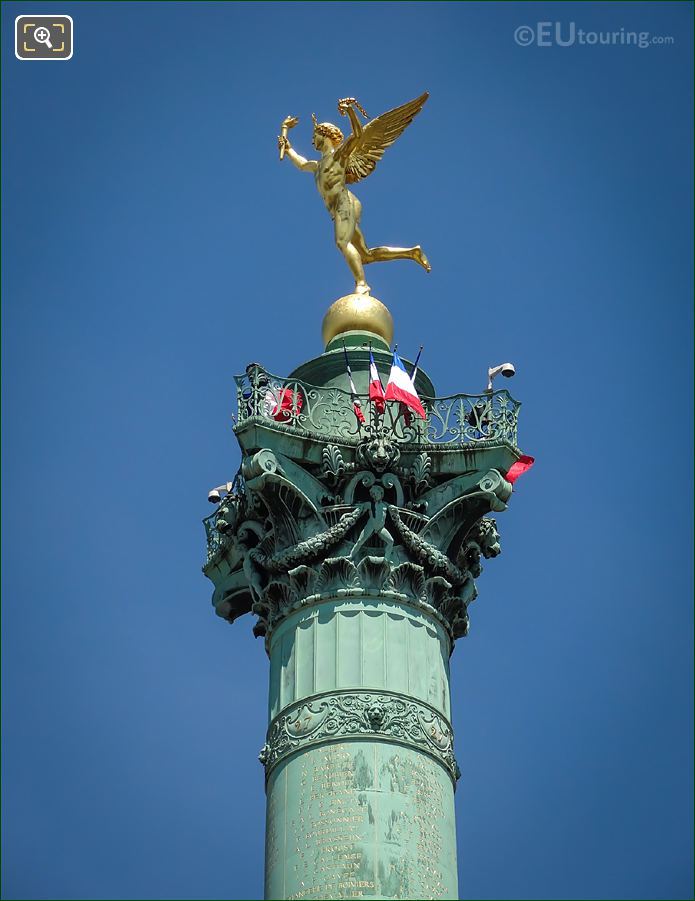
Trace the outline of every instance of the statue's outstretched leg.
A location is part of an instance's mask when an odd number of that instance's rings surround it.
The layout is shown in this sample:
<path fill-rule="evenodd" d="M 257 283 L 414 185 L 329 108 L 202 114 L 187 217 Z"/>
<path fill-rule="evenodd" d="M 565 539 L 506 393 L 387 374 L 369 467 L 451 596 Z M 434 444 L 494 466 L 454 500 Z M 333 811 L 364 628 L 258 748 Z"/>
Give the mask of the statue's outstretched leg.
<path fill-rule="evenodd" d="M 369 524 L 367 524 L 362 531 L 354 545 L 349 555 L 352 559 L 356 559 L 358 553 L 373 533 L 373 529 L 369 530 Z"/>
<path fill-rule="evenodd" d="M 390 560 L 392 551 L 394 546 L 394 540 L 391 534 L 386 528 L 382 528 L 378 533 L 384 542 L 385 546 L 384 557 L 388 562 Z"/>
<path fill-rule="evenodd" d="M 357 218 L 351 204 L 344 204 L 336 211 L 334 223 L 335 231 L 335 241 L 338 248 L 345 258 L 355 279 L 356 293 L 369 293 L 370 288 L 365 279 L 364 270 L 361 254 L 353 242 L 356 229 Z"/>
<path fill-rule="evenodd" d="M 427 272 L 431 271 L 431 266 L 426 256 L 419 245 L 409 248 L 400 248 L 384 246 L 369 248 L 360 229 L 356 226 L 354 238 L 354 243 L 360 254 L 361 260 L 364 265 L 375 262 L 403 259 L 413 260 L 423 267 Z"/>

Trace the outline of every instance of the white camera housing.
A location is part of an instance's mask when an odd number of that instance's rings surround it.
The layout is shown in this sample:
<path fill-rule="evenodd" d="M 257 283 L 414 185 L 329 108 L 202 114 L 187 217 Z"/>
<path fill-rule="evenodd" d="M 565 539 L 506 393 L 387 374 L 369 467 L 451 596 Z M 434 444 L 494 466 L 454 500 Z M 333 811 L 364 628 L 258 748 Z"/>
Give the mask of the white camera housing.
<path fill-rule="evenodd" d="M 232 490 L 233 484 L 232 482 L 227 482 L 210 490 L 208 494 L 208 501 L 211 503 L 216 504 L 220 502 L 223 496 L 227 494 Z"/>
<path fill-rule="evenodd" d="M 492 382 L 495 377 L 500 374 L 508 379 L 515 375 L 515 368 L 513 364 L 509 362 L 507 362 L 488 369 L 488 384 L 486 390 L 490 394 L 493 390 Z"/>

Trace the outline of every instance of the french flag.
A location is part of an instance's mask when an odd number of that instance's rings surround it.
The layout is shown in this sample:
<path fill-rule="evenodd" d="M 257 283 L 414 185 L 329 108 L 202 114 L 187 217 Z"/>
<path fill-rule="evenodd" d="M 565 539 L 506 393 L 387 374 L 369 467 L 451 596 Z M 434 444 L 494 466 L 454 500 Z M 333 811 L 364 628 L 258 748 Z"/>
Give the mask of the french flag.
<path fill-rule="evenodd" d="M 426 419 L 426 414 L 424 409 L 415 389 L 412 378 L 408 374 L 397 352 L 394 349 L 392 365 L 386 389 L 385 396 L 385 401 L 398 401 L 419 415 L 422 419 Z"/>
<path fill-rule="evenodd" d="M 517 461 L 511 466 L 506 475 L 506 480 L 513 484 L 518 478 L 532 467 L 535 461 L 534 457 L 527 455 L 521 455 Z"/>
<path fill-rule="evenodd" d="M 383 414 L 385 407 L 385 396 L 383 387 L 374 359 L 372 352 L 370 348 L 369 387 L 369 401 L 373 403 L 378 413 Z"/>

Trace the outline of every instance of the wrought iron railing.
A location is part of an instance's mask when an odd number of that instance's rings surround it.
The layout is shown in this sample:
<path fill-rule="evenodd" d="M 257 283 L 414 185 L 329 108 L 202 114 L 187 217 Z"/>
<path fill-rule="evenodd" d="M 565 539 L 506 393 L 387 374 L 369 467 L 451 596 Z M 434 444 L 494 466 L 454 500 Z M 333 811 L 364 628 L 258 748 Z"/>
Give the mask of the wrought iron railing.
<path fill-rule="evenodd" d="M 404 443 L 473 444 L 484 441 L 505 440 L 516 446 L 519 404 L 506 389 L 479 395 L 460 394 L 441 398 L 420 397 L 427 416 L 425 421 L 415 414 L 408 415 L 398 403 L 388 403 L 382 416 L 364 394 L 358 396 L 366 422 L 360 425 L 354 411 L 353 397 L 349 392 L 336 387 L 320 387 L 295 379 L 285 379 L 272 375 L 259 366 L 251 366 L 244 375 L 236 377 L 239 425 L 250 419 L 256 419 L 285 428 L 297 429 L 322 438 L 357 440 L 386 425 L 394 439 Z"/>
<path fill-rule="evenodd" d="M 206 563 L 208 563 L 220 552 L 224 549 L 229 542 L 229 538 L 218 530 L 216 527 L 219 511 L 217 508 L 214 512 L 203 520 L 203 524 L 205 528 L 207 543 L 207 552 Z"/>

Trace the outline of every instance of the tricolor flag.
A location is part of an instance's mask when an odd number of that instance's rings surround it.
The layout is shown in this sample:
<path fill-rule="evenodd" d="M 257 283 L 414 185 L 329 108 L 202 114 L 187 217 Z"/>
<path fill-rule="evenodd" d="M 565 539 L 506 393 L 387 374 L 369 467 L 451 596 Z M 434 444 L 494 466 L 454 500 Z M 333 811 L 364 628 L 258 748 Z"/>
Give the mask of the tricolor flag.
<path fill-rule="evenodd" d="M 385 407 L 385 398 L 383 386 L 375 363 L 372 351 L 370 350 L 369 389 L 369 401 L 373 402 L 378 413 L 383 414 Z"/>
<path fill-rule="evenodd" d="M 506 475 L 506 480 L 513 484 L 519 477 L 533 466 L 535 459 L 531 456 L 525 455 L 521 455 L 518 460 L 510 468 Z"/>
<path fill-rule="evenodd" d="M 425 411 L 415 389 L 412 379 L 408 374 L 397 352 L 394 349 L 391 369 L 385 395 L 385 401 L 393 400 L 401 403 L 418 414 L 421 418 L 426 419 Z"/>
<path fill-rule="evenodd" d="M 400 406 L 400 412 L 403 416 L 405 424 L 408 428 L 411 424 L 411 415 L 410 411 L 406 405 L 401 403 Z M 410 374 L 411 381 L 414 385 L 418 369 L 419 360 L 424 346 L 420 346 L 417 357 Z"/>
<path fill-rule="evenodd" d="M 345 362 L 350 386 L 354 412 L 359 424 L 365 423 L 365 417 L 361 407 L 361 403 L 356 391 L 348 358 L 347 352 L 344 342 L 343 344 L 345 358 Z"/>

